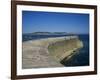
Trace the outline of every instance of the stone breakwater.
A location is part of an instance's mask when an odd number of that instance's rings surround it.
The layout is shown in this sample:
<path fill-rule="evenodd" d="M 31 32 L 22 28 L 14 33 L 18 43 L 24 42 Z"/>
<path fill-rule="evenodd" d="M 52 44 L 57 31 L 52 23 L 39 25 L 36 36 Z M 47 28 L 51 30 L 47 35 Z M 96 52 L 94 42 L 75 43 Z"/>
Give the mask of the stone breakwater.
<path fill-rule="evenodd" d="M 55 67 L 63 67 L 64 65 L 59 62 L 61 61 L 66 57 L 70 55 L 75 51 L 78 50 L 78 49 L 83 47 L 83 45 L 82 40 L 81 42 L 77 36 L 64 36 L 66 37 L 62 37 L 48 38 L 44 39 L 36 40 L 27 41 L 22 43 L 23 46 L 21 47 L 23 48 L 22 51 L 23 51 L 22 54 L 22 67 L 23 69 L 30 68 L 40 68 Z"/>

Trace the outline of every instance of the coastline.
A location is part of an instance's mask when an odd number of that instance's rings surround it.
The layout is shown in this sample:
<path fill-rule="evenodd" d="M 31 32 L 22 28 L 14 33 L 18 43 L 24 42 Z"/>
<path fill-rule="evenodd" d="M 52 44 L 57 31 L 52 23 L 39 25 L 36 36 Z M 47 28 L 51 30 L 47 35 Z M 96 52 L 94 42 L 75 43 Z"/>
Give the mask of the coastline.
<path fill-rule="evenodd" d="M 63 59 L 71 54 L 72 54 L 73 51 L 75 51 L 80 48 L 84 46 L 83 45 L 82 43 L 78 38 L 78 36 L 67 36 L 65 37 L 60 37 L 50 38 L 35 40 L 27 41 L 23 42 L 23 48 L 22 52 L 23 50 L 22 57 L 22 67 L 23 69 L 30 68 L 40 68 L 55 67 L 63 67 L 64 65 L 59 62 L 63 60 Z M 60 50 L 63 51 L 63 50 L 61 44 L 66 45 L 65 47 L 69 45 L 71 45 L 74 47 L 72 48 L 71 48 L 67 51 L 60 53 L 54 53 L 54 55 L 52 55 L 52 54 L 48 48 L 49 47 L 51 47 L 53 43 L 54 46 L 56 44 L 60 46 Z M 62 44 L 63 43 L 64 41 L 68 42 L 67 44 Z M 74 45 L 75 43 L 75 46 L 72 45 Z M 54 49 L 57 50 L 59 49 Z M 60 45 L 59 43 L 60 43 L 61 43 Z M 73 44 L 72 43 L 73 41 Z"/>

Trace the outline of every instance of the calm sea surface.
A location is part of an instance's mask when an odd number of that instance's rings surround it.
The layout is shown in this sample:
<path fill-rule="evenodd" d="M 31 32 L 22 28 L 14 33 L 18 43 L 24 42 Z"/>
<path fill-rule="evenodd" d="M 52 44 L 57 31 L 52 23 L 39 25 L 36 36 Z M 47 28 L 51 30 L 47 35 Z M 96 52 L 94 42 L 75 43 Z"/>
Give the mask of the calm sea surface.
<path fill-rule="evenodd" d="M 61 62 L 63 64 L 66 66 L 88 66 L 89 64 L 89 35 L 85 35 L 87 34 L 83 35 L 78 35 L 80 40 L 83 42 L 84 47 L 83 48 L 76 52 L 76 54 L 72 56 L 69 60 L 66 60 L 66 59 Z M 22 38 L 23 42 L 25 41 L 34 40 L 46 38 L 53 37 L 58 37 L 67 36 L 65 35 L 36 35 L 28 34 L 24 34 L 22 35 L 23 39 Z"/>
<path fill-rule="evenodd" d="M 79 51 L 77 51 L 75 55 L 74 55 L 68 60 L 65 59 L 65 60 L 60 63 L 64 64 L 66 66 L 89 66 L 89 35 L 79 35 L 79 39 L 82 41 L 84 46 L 83 45 L 83 49 L 82 47 Z"/>

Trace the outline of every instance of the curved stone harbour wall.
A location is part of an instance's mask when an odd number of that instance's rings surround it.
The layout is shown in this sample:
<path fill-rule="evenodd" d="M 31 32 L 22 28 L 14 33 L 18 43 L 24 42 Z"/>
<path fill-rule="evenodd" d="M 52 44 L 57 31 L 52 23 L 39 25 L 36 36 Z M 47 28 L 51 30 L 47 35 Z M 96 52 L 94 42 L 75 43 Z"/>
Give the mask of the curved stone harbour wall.
<path fill-rule="evenodd" d="M 75 38 L 65 39 L 61 41 L 58 41 L 49 45 L 48 48 L 49 52 L 57 61 L 61 61 L 68 56 L 74 54 L 74 50 L 75 51 L 83 47 L 83 45 L 82 41 L 79 40 L 78 37 L 73 37 Z"/>
<path fill-rule="evenodd" d="M 73 52 L 74 51 L 75 51 L 83 46 L 82 41 L 81 42 L 77 36 L 65 36 L 67 37 L 62 37 L 48 38 L 44 39 L 36 40 L 27 41 L 22 43 L 22 67 L 23 69 L 30 68 L 40 68 L 55 67 L 63 67 L 64 65 L 59 62 L 64 59 L 66 57 L 72 54 Z"/>

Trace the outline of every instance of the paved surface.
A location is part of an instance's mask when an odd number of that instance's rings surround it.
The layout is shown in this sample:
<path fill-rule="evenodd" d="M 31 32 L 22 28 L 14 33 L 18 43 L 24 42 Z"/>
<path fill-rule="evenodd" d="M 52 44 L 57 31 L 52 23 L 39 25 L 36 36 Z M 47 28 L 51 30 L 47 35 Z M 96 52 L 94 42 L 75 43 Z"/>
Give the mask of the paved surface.
<path fill-rule="evenodd" d="M 42 68 L 49 67 L 59 67 L 63 66 L 63 65 L 56 61 L 53 57 L 53 56 L 50 55 L 47 49 L 48 46 L 48 42 L 45 40 L 32 40 L 34 41 L 29 41 L 23 42 L 23 46 L 22 61 L 22 68 L 40 68 L 44 67 Z"/>
<path fill-rule="evenodd" d="M 62 37 L 58 38 L 51 38 L 45 39 L 35 40 L 23 42 L 23 48 L 22 52 L 23 50 L 22 55 L 22 67 L 23 69 L 30 68 L 40 68 L 55 67 L 63 67 L 63 66 L 60 62 L 55 59 L 54 58 L 48 51 L 48 45 L 54 43 L 58 41 L 64 40 L 65 38 L 66 37 Z M 65 39 L 71 39 L 69 37 Z"/>

